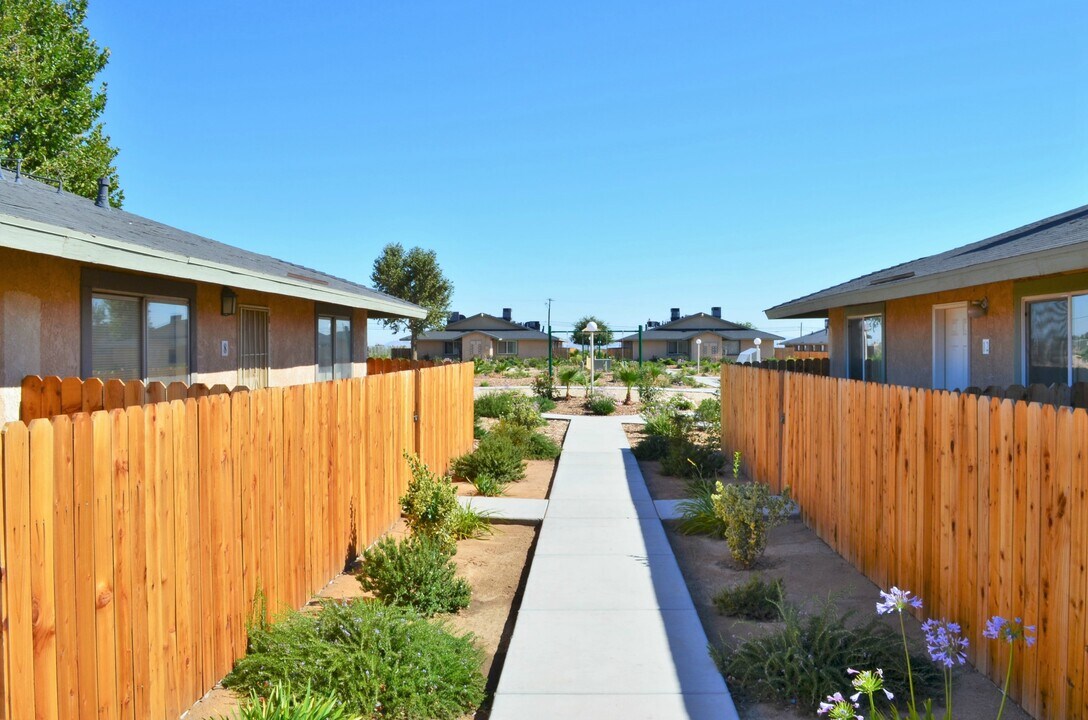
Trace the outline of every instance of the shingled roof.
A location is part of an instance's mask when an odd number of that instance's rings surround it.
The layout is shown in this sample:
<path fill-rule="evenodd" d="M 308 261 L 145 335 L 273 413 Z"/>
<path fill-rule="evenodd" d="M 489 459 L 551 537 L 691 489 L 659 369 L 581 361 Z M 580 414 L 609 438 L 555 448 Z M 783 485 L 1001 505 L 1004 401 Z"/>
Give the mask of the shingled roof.
<path fill-rule="evenodd" d="M 323 272 L 218 242 L 117 208 L 100 207 L 90 200 L 23 176 L 17 183 L 11 170 L 2 170 L 0 184 L 0 246 L 188 280 L 203 281 L 366 309 L 371 317 L 424 317 L 426 311 L 413 304 L 376 291 L 365 286 Z"/>
<path fill-rule="evenodd" d="M 1088 268 L 1088 204 L 995 236 L 940 253 L 884 269 L 773 307 L 766 311 L 767 317 L 773 319 L 825 317 L 830 308 L 908 297 L 962 287 L 1058 273 Z"/>

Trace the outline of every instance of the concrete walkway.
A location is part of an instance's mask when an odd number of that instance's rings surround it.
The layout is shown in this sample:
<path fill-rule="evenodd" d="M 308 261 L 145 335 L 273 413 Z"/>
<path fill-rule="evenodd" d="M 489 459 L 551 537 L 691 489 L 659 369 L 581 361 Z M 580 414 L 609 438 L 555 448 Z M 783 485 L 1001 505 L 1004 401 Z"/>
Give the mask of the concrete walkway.
<path fill-rule="evenodd" d="M 707 639 L 638 466 L 630 452 L 620 417 L 571 419 L 491 715 L 492 720 L 528 720 L 564 718 L 734 720 L 737 714 L 724 682 L 707 653 Z"/>

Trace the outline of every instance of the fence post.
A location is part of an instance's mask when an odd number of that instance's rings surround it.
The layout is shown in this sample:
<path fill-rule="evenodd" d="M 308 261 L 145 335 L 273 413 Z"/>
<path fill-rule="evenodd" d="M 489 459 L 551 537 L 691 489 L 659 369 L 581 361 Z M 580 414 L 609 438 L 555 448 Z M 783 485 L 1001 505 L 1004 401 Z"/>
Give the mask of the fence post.
<path fill-rule="evenodd" d="M 417 367 L 412 371 L 414 383 L 414 407 L 413 424 L 415 453 L 421 460 L 423 456 L 421 426 L 422 397 L 421 390 L 422 370 Z"/>
<path fill-rule="evenodd" d="M 778 482 L 777 487 L 780 494 L 784 485 L 783 461 L 784 459 L 785 425 L 785 403 L 786 373 L 778 372 L 779 384 L 779 401 L 778 424 Z"/>

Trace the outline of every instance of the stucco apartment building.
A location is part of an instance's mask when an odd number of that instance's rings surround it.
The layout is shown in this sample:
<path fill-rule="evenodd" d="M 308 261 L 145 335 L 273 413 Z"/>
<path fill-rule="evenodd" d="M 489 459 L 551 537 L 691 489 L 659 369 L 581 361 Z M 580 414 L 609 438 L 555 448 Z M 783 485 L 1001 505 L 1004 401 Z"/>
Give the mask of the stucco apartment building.
<path fill-rule="evenodd" d="M 775 354 L 774 341 L 784 339 L 780 336 L 757 330 L 722 319 L 720 307 L 712 307 L 709 314 L 701 312 L 681 317 L 680 308 L 671 308 L 669 322 L 663 323 L 648 321 L 642 335 L 642 357 L 648 360 L 663 358 L 680 358 L 695 361 L 697 354 L 703 359 L 711 360 L 734 359 L 743 351 L 756 346 L 755 340 L 760 339 L 760 354 L 765 359 L 773 358 Z M 635 359 L 639 357 L 639 337 L 637 333 L 621 338 L 623 357 Z"/>
<path fill-rule="evenodd" d="M 255 387 L 297 384 L 366 374 L 367 318 L 424 316 L 422 308 L 337 277 L 211 240 L 110 206 L 104 186 L 96 202 L 0 168 L 0 421 L 18 419 L 21 380 L 30 375 L 236 385 Z"/>
<path fill-rule="evenodd" d="M 954 388 L 1088 382 L 1088 206 L 1083 206 L 967 245 L 882 270 L 768 309 L 767 316 L 773 319 L 828 317 L 831 370 L 834 376 L 921 387 Z"/>
<path fill-rule="evenodd" d="M 437 359 L 461 359 L 468 360 L 477 358 L 494 359 L 503 357 L 532 358 L 544 358 L 548 356 L 549 337 L 538 321 L 519 323 L 512 320 L 512 308 L 503 308 L 501 317 L 481 313 L 468 317 L 453 311 L 444 330 L 421 334 L 417 339 L 417 354 L 420 358 Z M 562 340 L 553 336 L 551 340 L 553 356 L 558 357 L 562 351 Z M 407 337 L 401 340 L 411 340 Z"/>

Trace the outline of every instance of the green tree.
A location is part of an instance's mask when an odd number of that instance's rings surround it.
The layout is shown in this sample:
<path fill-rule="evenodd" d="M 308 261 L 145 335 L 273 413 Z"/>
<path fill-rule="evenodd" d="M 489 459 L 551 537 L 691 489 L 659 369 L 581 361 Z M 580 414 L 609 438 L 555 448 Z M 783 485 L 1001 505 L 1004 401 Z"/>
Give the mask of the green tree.
<path fill-rule="evenodd" d="M 119 207 L 124 200 L 114 163 L 117 152 L 99 119 L 106 106 L 106 83 L 95 85 L 95 79 L 108 63 L 109 51 L 97 45 L 84 25 L 87 0 L 1 0 L 0 9 L 0 155 L 23 159 L 23 171 L 41 176 L 62 179 L 65 189 L 90 198 L 97 197 L 98 177 L 109 178 L 111 203 Z"/>
<path fill-rule="evenodd" d="M 566 386 L 566 390 L 564 399 L 570 400 L 570 386 L 575 383 L 582 383 L 582 373 L 580 368 L 575 365 L 563 365 L 558 371 L 558 375 L 560 382 Z"/>
<path fill-rule="evenodd" d="M 594 333 L 594 342 L 597 347 L 607 346 L 613 342 L 613 334 L 606 323 L 593 315 L 588 315 L 579 319 L 574 325 L 574 330 L 572 333 L 572 342 L 579 345 L 589 345 L 589 334 L 582 331 L 590 321 L 596 322 L 598 328 L 598 332 Z"/>
<path fill-rule="evenodd" d="M 622 362 L 613 373 L 614 377 L 625 385 L 626 389 L 626 395 L 623 405 L 632 405 L 632 388 L 642 377 L 642 371 L 638 366 L 626 362 Z"/>
<path fill-rule="evenodd" d="M 417 337 L 428 330 L 442 327 L 448 313 L 454 286 L 443 274 L 438 264 L 435 251 L 416 247 L 406 252 L 400 243 L 392 243 L 385 246 L 380 256 L 375 260 L 371 280 L 377 290 L 423 307 L 428 314 L 422 319 L 390 318 L 381 319 L 382 323 L 397 333 L 406 328 L 411 336 L 412 359 L 418 359 L 417 348 Z"/>

